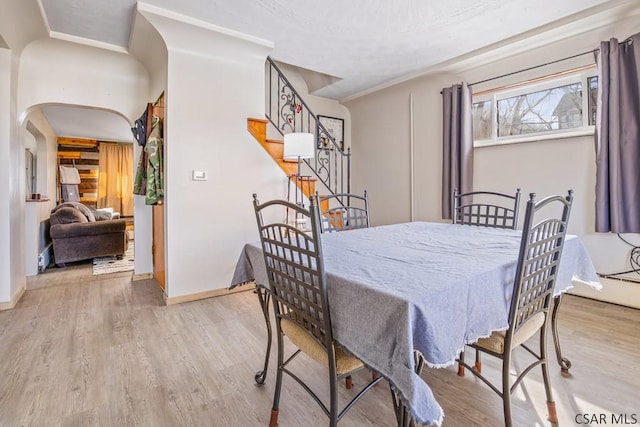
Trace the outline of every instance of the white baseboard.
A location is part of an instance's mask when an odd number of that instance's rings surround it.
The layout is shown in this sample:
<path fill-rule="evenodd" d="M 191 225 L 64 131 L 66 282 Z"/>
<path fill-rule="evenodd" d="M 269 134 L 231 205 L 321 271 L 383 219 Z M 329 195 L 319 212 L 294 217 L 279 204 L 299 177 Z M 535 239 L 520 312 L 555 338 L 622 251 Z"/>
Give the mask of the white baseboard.
<path fill-rule="evenodd" d="M 168 298 L 165 294 L 165 304 L 170 305 L 194 301 L 208 298 L 232 294 L 234 293 L 247 291 L 255 288 L 254 284 L 243 286 L 239 286 L 231 290 L 226 288 L 213 290 L 199 293 L 191 294 L 180 296 Z"/>
<path fill-rule="evenodd" d="M 21 286 L 14 294 L 9 302 L 0 302 L 0 311 L 12 309 L 15 307 L 23 295 L 25 291 L 25 286 Z"/>
<path fill-rule="evenodd" d="M 153 273 L 144 273 L 140 274 L 134 274 L 132 277 L 132 281 L 140 281 L 144 280 L 153 279 Z"/>
<path fill-rule="evenodd" d="M 640 309 L 640 283 L 636 283 L 631 281 L 606 278 L 600 278 L 600 281 L 603 286 L 602 290 L 598 291 L 588 286 L 577 284 L 574 287 L 569 293 L 576 295 L 629 307 Z"/>

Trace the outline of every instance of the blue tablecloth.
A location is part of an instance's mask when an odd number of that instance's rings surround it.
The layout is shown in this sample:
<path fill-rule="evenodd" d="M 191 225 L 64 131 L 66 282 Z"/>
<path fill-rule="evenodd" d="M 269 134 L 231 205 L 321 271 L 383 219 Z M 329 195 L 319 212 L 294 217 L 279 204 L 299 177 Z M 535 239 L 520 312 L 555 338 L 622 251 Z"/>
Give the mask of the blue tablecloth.
<path fill-rule="evenodd" d="M 428 386 L 414 370 L 413 350 L 420 351 L 429 367 L 444 367 L 452 364 L 464 345 L 508 327 L 508 311 L 520 241 L 521 231 L 438 223 L 414 222 L 322 235 L 322 240 L 331 314 L 335 339 L 372 369 L 384 376 L 393 386 L 420 424 L 441 424 L 444 414 Z M 584 246 L 578 237 L 567 235 L 554 294 L 561 294 L 578 281 L 600 289 L 597 275 Z M 257 284 L 268 286 L 260 242 L 246 245 L 239 259 L 233 279 L 233 285 L 255 280 Z"/>

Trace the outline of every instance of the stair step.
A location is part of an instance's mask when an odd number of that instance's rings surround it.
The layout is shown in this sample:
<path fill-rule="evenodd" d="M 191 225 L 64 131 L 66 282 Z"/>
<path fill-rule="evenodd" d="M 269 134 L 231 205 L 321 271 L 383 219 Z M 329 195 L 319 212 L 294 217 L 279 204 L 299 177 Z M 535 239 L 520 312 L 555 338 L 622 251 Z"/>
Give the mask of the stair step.
<path fill-rule="evenodd" d="M 323 212 L 329 209 L 329 201 L 326 196 L 320 195 L 318 197 L 321 210 Z"/>
<path fill-rule="evenodd" d="M 264 119 L 254 118 L 248 118 L 247 123 L 247 127 L 249 132 L 264 146 L 266 143 L 266 132 L 268 120 Z"/>
<path fill-rule="evenodd" d="M 269 143 L 265 144 L 265 148 L 267 151 L 271 156 L 272 157 L 277 160 L 283 160 L 283 151 L 284 149 L 283 144 Z"/>
<path fill-rule="evenodd" d="M 298 171 L 298 165 L 296 160 L 283 160 L 283 153 L 284 145 L 282 140 L 274 139 L 267 139 L 266 133 L 267 125 L 270 122 L 266 119 L 252 118 L 247 118 L 247 128 L 249 132 L 263 147 L 276 162 L 290 179 L 296 179 L 295 175 Z M 317 179 L 312 177 L 301 177 L 296 180 L 297 187 L 301 189 L 304 195 L 308 197 L 315 194 L 315 186 Z"/>
<path fill-rule="evenodd" d="M 274 159 L 282 161 L 286 163 L 292 163 L 297 164 L 297 160 L 293 159 L 289 160 L 287 159 L 283 159 L 284 144 L 282 140 L 272 139 L 267 139 L 265 147 Z"/>
<path fill-rule="evenodd" d="M 296 174 L 292 174 L 289 178 L 291 180 L 296 180 L 301 182 L 305 182 L 307 181 L 312 182 L 316 182 L 317 180 L 317 178 L 309 176 L 302 176 L 298 177 Z"/>

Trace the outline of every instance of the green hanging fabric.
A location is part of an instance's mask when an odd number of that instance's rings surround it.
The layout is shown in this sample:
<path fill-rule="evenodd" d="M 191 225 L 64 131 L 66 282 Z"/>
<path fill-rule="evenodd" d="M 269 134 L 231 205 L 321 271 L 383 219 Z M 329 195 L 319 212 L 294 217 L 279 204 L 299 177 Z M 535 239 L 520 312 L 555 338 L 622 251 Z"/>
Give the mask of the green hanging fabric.
<path fill-rule="evenodd" d="M 145 202 L 147 205 L 162 204 L 164 200 L 163 154 L 162 122 L 159 116 L 154 115 L 152 118 L 152 129 L 145 145 L 145 150 L 147 159 L 146 170 L 146 197 Z"/>
<path fill-rule="evenodd" d="M 141 195 L 145 197 L 146 193 L 147 173 L 146 166 L 148 159 L 147 153 L 145 149 L 143 149 L 139 157 L 136 173 L 134 177 L 134 181 L 133 192 L 134 195 Z"/>

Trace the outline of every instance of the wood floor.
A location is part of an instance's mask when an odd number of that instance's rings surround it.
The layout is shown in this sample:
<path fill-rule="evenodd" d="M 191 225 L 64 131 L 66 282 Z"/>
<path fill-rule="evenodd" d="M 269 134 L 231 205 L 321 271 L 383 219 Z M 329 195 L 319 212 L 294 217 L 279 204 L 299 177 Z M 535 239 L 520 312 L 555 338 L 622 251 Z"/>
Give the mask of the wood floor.
<path fill-rule="evenodd" d="M 89 265 L 80 265 L 66 270 L 42 274 L 29 283 L 29 289 L 14 310 L 0 312 L 0 426 L 268 426 L 274 386 L 273 363 L 264 387 L 255 387 L 253 378 L 262 361 L 266 335 L 257 299 L 252 291 L 165 307 L 160 291 L 152 281 L 130 282 L 131 274 L 92 277 Z M 563 377 L 556 363 L 551 363 L 552 383 L 561 426 L 577 426 L 577 414 L 604 414 L 610 426 L 612 414 L 634 416 L 640 424 L 640 364 L 640 311 L 568 295 L 560 313 L 560 326 L 564 353 L 573 363 L 570 376 Z M 445 412 L 444 426 L 502 426 L 502 402 L 490 389 L 470 375 L 460 379 L 452 367 L 423 372 Z M 328 425 L 325 416 L 293 380 L 285 378 L 279 421 L 280 427 Z M 539 368 L 529 375 L 515 395 L 514 420 L 516 426 L 548 426 L 543 388 Z M 387 383 L 381 383 L 346 415 L 340 426 L 395 426 Z M 316 386 L 325 390 L 325 371 L 314 362 L 303 358 L 298 364 L 308 370 L 304 378 L 314 378 Z M 369 373 L 361 372 L 355 378 L 356 386 L 365 382 Z M 486 357 L 483 371 L 499 373 Z M 353 392 L 341 387 L 342 400 Z"/>

